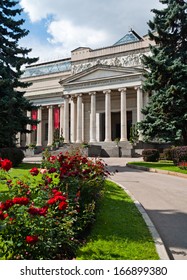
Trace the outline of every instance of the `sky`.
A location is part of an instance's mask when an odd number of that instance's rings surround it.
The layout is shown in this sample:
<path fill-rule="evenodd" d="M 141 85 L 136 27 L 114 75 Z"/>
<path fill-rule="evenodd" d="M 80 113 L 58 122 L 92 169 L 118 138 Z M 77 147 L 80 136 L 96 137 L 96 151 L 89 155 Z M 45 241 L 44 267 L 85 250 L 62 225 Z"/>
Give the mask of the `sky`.
<path fill-rule="evenodd" d="M 72 50 L 81 47 L 89 47 L 93 49 L 100 48 L 112 45 L 126 34 L 132 28 L 141 36 L 147 34 L 148 30 L 147 22 L 153 19 L 154 14 L 150 11 L 153 9 L 162 9 L 163 5 L 157 0 L 70 0 L 19 0 L 19 4 L 23 9 L 21 17 L 25 19 L 25 23 L 23 27 L 30 31 L 28 35 L 20 41 L 21 46 L 31 48 L 30 56 L 35 57 L 39 57 L 39 62 L 54 60 L 70 57 Z"/>

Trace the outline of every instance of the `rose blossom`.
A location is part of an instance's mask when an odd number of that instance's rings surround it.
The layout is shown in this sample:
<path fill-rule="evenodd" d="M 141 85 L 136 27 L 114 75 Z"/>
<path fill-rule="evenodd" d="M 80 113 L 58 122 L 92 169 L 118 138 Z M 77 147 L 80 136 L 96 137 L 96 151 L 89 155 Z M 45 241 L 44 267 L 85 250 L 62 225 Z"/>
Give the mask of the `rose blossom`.
<path fill-rule="evenodd" d="M 14 204 L 25 205 L 27 205 L 29 203 L 29 199 L 26 197 L 14 197 L 16 198 L 12 198 L 14 199 L 12 200 Z"/>
<path fill-rule="evenodd" d="M 37 176 L 39 172 L 39 169 L 35 167 L 34 167 L 30 170 L 30 174 L 34 176 Z"/>
<path fill-rule="evenodd" d="M 12 162 L 10 160 L 6 159 L 2 160 L 1 158 L 1 161 L 0 166 L 3 170 L 8 171 L 12 168 Z"/>
<path fill-rule="evenodd" d="M 33 236 L 29 235 L 25 237 L 27 238 L 25 239 L 28 244 L 34 244 L 39 240 L 38 236 Z"/>

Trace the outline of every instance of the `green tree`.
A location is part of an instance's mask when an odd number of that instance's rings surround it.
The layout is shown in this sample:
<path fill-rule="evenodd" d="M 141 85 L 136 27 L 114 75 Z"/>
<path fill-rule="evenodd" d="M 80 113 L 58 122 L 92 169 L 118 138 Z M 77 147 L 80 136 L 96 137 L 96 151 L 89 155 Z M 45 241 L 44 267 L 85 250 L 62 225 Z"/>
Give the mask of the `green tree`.
<path fill-rule="evenodd" d="M 35 107 L 24 96 L 24 92 L 23 88 L 26 88 L 31 84 L 20 81 L 20 78 L 23 73 L 23 66 L 37 61 L 37 58 L 29 58 L 28 54 L 32 50 L 26 48 L 20 47 L 18 43 L 20 39 L 28 35 L 28 31 L 23 28 L 24 20 L 20 18 L 22 11 L 19 7 L 17 1 L 5 0 L 0 0 L 0 147 L 10 147 L 15 145 L 16 134 L 19 132 L 23 133 L 28 132 L 26 129 L 26 125 L 36 123 L 26 116 L 26 111 L 31 111 Z"/>
<path fill-rule="evenodd" d="M 145 116 L 144 120 L 139 124 L 139 128 L 143 133 L 145 141 L 161 141 L 187 144 L 187 3 L 183 0 L 159 0 L 163 5 L 163 10 L 152 9 L 154 15 L 153 20 L 148 22 L 150 28 L 149 33 L 150 39 L 154 41 L 154 45 L 150 46 L 151 55 L 149 57 L 144 55 L 143 62 L 147 71 L 145 75 L 145 81 L 142 89 L 149 94 L 150 100 L 147 106 L 141 111 Z"/>

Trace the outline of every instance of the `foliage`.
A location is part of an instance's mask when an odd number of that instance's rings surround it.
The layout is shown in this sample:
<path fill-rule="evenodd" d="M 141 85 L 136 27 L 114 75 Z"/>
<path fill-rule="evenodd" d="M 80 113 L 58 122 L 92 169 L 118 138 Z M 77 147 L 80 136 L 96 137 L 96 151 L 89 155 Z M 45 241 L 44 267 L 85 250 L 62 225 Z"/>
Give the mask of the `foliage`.
<path fill-rule="evenodd" d="M 187 144 L 187 39 L 187 3 L 183 0 L 160 0 L 160 2 L 164 4 L 164 8 L 160 10 L 153 9 L 154 16 L 153 21 L 149 21 L 149 36 L 153 43 L 150 47 L 151 55 L 149 56 L 144 56 L 143 61 L 144 65 L 147 70 L 145 77 L 145 81 L 143 85 L 143 90 L 149 94 L 150 98 L 148 105 L 141 112 L 145 115 L 144 120 L 139 123 L 139 128 L 144 136 L 144 141 L 154 141 L 174 143 L 178 144 L 179 143 Z"/>
<path fill-rule="evenodd" d="M 0 204 L 1 251 L 2 253 L 1 257 L 5 259 L 72 259 L 75 255 L 76 250 L 81 241 L 80 237 L 88 228 L 89 224 L 93 223 L 95 214 L 95 207 L 106 176 L 105 167 L 104 163 L 99 160 L 93 161 L 78 154 L 73 155 L 67 154 L 60 154 L 57 156 L 51 156 L 43 160 L 41 168 L 33 167 L 30 171 L 31 176 L 24 177 L 18 180 L 17 178 L 10 179 L 3 169 L 1 179 L 7 177 L 6 182 L 9 189 L 9 198 Z"/>
<path fill-rule="evenodd" d="M 159 159 L 159 151 L 156 149 L 144 149 L 142 152 L 143 160 L 147 162 L 157 162 Z"/>
<path fill-rule="evenodd" d="M 53 145 L 57 144 L 55 143 L 59 143 L 59 144 L 64 142 L 64 139 L 62 130 L 61 129 L 61 133 L 59 129 L 60 128 L 56 128 L 54 131 L 53 136 Z"/>
<path fill-rule="evenodd" d="M 169 160 L 173 160 L 173 149 L 176 147 L 172 146 L 168 148 L 165 148 L 163 151 L 164 159 Z"/>
<path fill-rule="evenodd" d="M 186 163 L 187 159 L 187 146 L 178 146 L 180 147 L 176 147 L 172 149 L 172 159 L 174 163 L 174 164 L 178 165 L 178 164 L 183 162 L 185 161 Z"/>
<path fill-rule="evenodd" d="M 36 58 L 31 59 L 28 55 L 31 49 L 24 48 L 19 46 L 19 40 L 26 36 L 29 32 L 22 27 L 24 20 L 19 18 L 22 10 L 17 7 L 18 1 L 3 0 L 5 1 L 1 1 L 0 10 L 1 25 L 0 26 L 0 44 L 1 48 L 0 67 L 0 147 L 10 147 L 15 146 L 17 132 L 23 133 L 27 132 L 26 127 L 27 124 L 36 124 L 37 122 L 32 120 L 26 116 L 26 111 L 30 111 L 35 108 L 30 101 L 25 98 L 23 89 L 30 85 L 30 83 L 21 81 L 20 78 L 23 73 L 23 66 L 37 61 Z"/>
<path fill-rule="evenodd" d="M 2 159 L 6 159 L 6 158 L 10 160 L 12 162 L 13 166 L 14 167 L 15 167 L 22 163 L 22 161 L 24 158 L 25 157 L 23 151 L 20 149 L 15 147 L 13 148 L 1 148 L 0 151 L 0 156 Z"/>
<path fill-rule="evenodd" d="M 139 138 L 139 134 L 137 126 L 137 124 L 133 124 L 130 129 L 130 140 L 131 144 L 136 144 L 138 142 Z"/>

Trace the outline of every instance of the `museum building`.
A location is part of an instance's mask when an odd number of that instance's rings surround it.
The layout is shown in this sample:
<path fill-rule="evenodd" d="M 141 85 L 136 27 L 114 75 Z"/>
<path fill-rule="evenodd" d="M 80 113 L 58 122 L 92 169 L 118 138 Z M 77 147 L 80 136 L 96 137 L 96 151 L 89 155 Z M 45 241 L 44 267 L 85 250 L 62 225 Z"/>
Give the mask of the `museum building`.
<path fill-rule="evenodd" d="M 141 109 L 148 103 L 148 94 L 142 91 L 142 83 L 144 79 L 144 70 L 141 59 L 143 55 L 150 55 L 149 45 L 154 43 L 147 36 L 141 37 L 134 30 L 130 30 L 127 34 L 112 46 L 96 49 L 92 49 L 88 47 L 79 47 L 71 52 L 71 57 L 64 59 L 37 64 L 26 67 L 25 71 L 22 77 L 23 81 L 33 83 L 26 91 L 25 97 L 39 107 L 37 109 L 27 113 L 34 119 L 38 119 L 41 123 L 31 128 L 28 124 L 28 129 L 32 129 L 32 134 L 20 135 L 19 139 L 21 146 L 29 145 L 34 142 L 38 147 L 52 146 L 54 140 L 54 134 L 57 129 L 63 137 L 65 143 L 88 143 L 108 148 L 110 147 L 115 139 L 120 139 L 120 146 L 125 147 L 129 146 L 130 127 L 143 119 Z"/>

